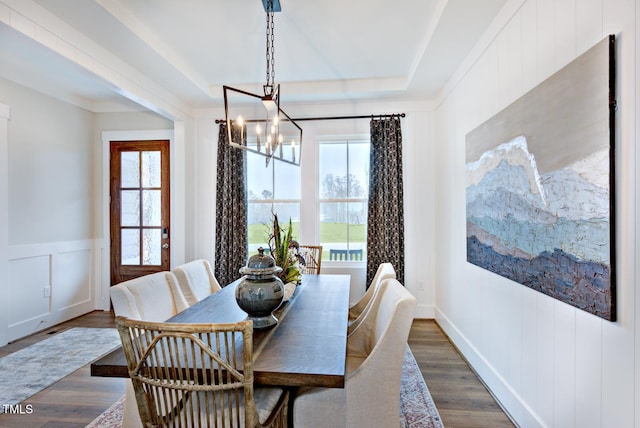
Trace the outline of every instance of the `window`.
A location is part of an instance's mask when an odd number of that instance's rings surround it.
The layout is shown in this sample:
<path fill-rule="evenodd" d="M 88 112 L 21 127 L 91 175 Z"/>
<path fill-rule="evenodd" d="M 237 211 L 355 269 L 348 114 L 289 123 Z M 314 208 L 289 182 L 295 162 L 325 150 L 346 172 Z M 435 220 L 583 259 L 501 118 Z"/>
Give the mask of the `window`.
<path fill-rule="evenodd" d="M 261 246 L 266 248 L 268 233 L 272 218 L 272 212 L 277 214 L 282 225 L 288 226 L 289 218 L 292 222 L 293 232 L 295 237 L 300 237 L 300 219 L 301 177 L 300 167 L 272 159 L 265 168 L 267 158 L 247 151 L 247 179 L 246 177 L 248 200 L 248 238 L 249 254 L 255 254 L 257 249 Z"/>
<path fill-rule="evenodd" d="M 319 222 L 320 242 L 323 247 L 323 260 L 336 261 L 361 261 L 366 259 L 367 202 L 368 188 L 370 142 L 359 140 L 357 141 L 339 141 L 321 142 L 319 146 Z"/>

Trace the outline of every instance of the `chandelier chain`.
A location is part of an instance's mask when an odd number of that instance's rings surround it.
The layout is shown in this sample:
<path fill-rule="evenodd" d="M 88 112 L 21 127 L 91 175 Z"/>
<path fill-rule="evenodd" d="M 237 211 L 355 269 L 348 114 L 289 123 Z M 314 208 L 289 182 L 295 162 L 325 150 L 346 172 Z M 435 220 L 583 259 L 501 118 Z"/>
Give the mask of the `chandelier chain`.
<path fill-rule="evenodd" d="M 273 4 L 272 0 L 267 0 L 266 29 L 266 87 L 273 89 L 275 80 L 275 64 L 274 35 Z"/>

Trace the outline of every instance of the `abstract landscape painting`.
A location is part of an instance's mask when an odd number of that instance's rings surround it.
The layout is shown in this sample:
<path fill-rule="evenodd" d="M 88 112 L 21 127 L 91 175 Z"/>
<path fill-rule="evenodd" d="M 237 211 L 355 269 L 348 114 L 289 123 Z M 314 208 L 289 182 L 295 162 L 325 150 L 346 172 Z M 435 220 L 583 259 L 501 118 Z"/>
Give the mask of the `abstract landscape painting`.
<path fill-rule="evenodd" d="M 592 48 L 466 136 L 466 184 L 467 258 L 469 262 L 607 320 L 615 320 L 614 165 L 613 155 L 615 103 L 614 69 L 614 37 L 610 36 Z"/>

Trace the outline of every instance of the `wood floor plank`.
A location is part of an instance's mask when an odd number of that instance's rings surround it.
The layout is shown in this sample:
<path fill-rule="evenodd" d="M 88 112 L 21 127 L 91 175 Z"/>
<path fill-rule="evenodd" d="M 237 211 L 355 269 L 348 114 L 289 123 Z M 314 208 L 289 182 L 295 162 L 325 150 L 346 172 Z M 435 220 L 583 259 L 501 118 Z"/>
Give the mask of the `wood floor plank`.
<path fill-rule="evenodd" d="M 476 428 L 505 427 L 515 426 L 484 386 L 434 320 L 415 320 L 412 326 L 409 338 L 409 344 L 418 364 L 444 424 L 446 428 L 461 428 L 472 427 Z"/>
<path fill-rule="evenodd" d="M 415 320 L 409 338 L 409 344 L 423 375 L 446 428 L 479 428 L 510 427 L 514 426 L 439 327 L 434 320 Z M 35 428 L 77 428 L 84 427 L 119 399 L 124 393 L 124 380 L 115 378 L 98 378 L 90 376 L 88 364 L 25 401 L 33 406 L 32 414 L 0 414 L 0 428 L 30 427 Z M 113 313 L 96 311 L 0 348 L 1 357 L 51 336 L 46 333 L 76 327 L 93 327 L 102 328 L 115 326 Z"/>

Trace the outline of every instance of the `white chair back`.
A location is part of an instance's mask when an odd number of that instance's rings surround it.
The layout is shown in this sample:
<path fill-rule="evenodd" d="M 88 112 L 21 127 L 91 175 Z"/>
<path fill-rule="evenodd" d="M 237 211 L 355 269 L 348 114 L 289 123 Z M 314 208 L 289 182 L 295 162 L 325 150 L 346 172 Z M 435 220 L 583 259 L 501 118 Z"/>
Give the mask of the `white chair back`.
<path fill-rule="evenodd" d="M 380 284 L 378 293 L 374 295 L 371 307 L 362 323 L 348 336 L 347 363 L 348 373 L 344 389 L 334 388 L 312 388 L 300 391 L 294 402 L 293 411 L 293 424 L 297 428 L 347 427 L 351 428 L 384 427 L 398 426 L 400 386 L 404 353 L 416 306 L 416 298 L 395 279 L 387 279 Z"/>
<path fill-rule="evenodd" d="M 360 301 L 350 308 L 349 315 L 349 333 L 353 331 L 362 321 L 371 307 L 374 295 L 379 292 L 379 288 L 383 281 L 387 279 L 396 279 L 396 273 L 391 263 L 383 263 L 380 264 L 369 288 Z"/>
<path fill-rule="evenodd" d="M 212 267 L 208 261 L 204 259 L 200 259 L 178 266 L 172 270 L 177 279 L 180 288 L 186 300 L 188 305 L 192 305 L 203 299 L 211 294 L 220 290 L 221 288 L 213 273 Z"/>
<path fill-rule="evenodd" d="M 356 304 L 350 307 L 349 316 L 350 323 L 352 322 L 365 311 L 366 307 L 370 303 L 374 293 L 384 279 L 392 278 L 396 279 L 396 273 L 391 263 L 386 262 L 380 264 L 369 287 L 365 293 Z"/>
<path fill-rule="evenodd" d="M 175 276 L 169 270 L 147 275 L 117 284 L 111 287 L 110 294 L 115 314 L 138 320 L 162 322 L 189 307 L 179 287 Z"/>

